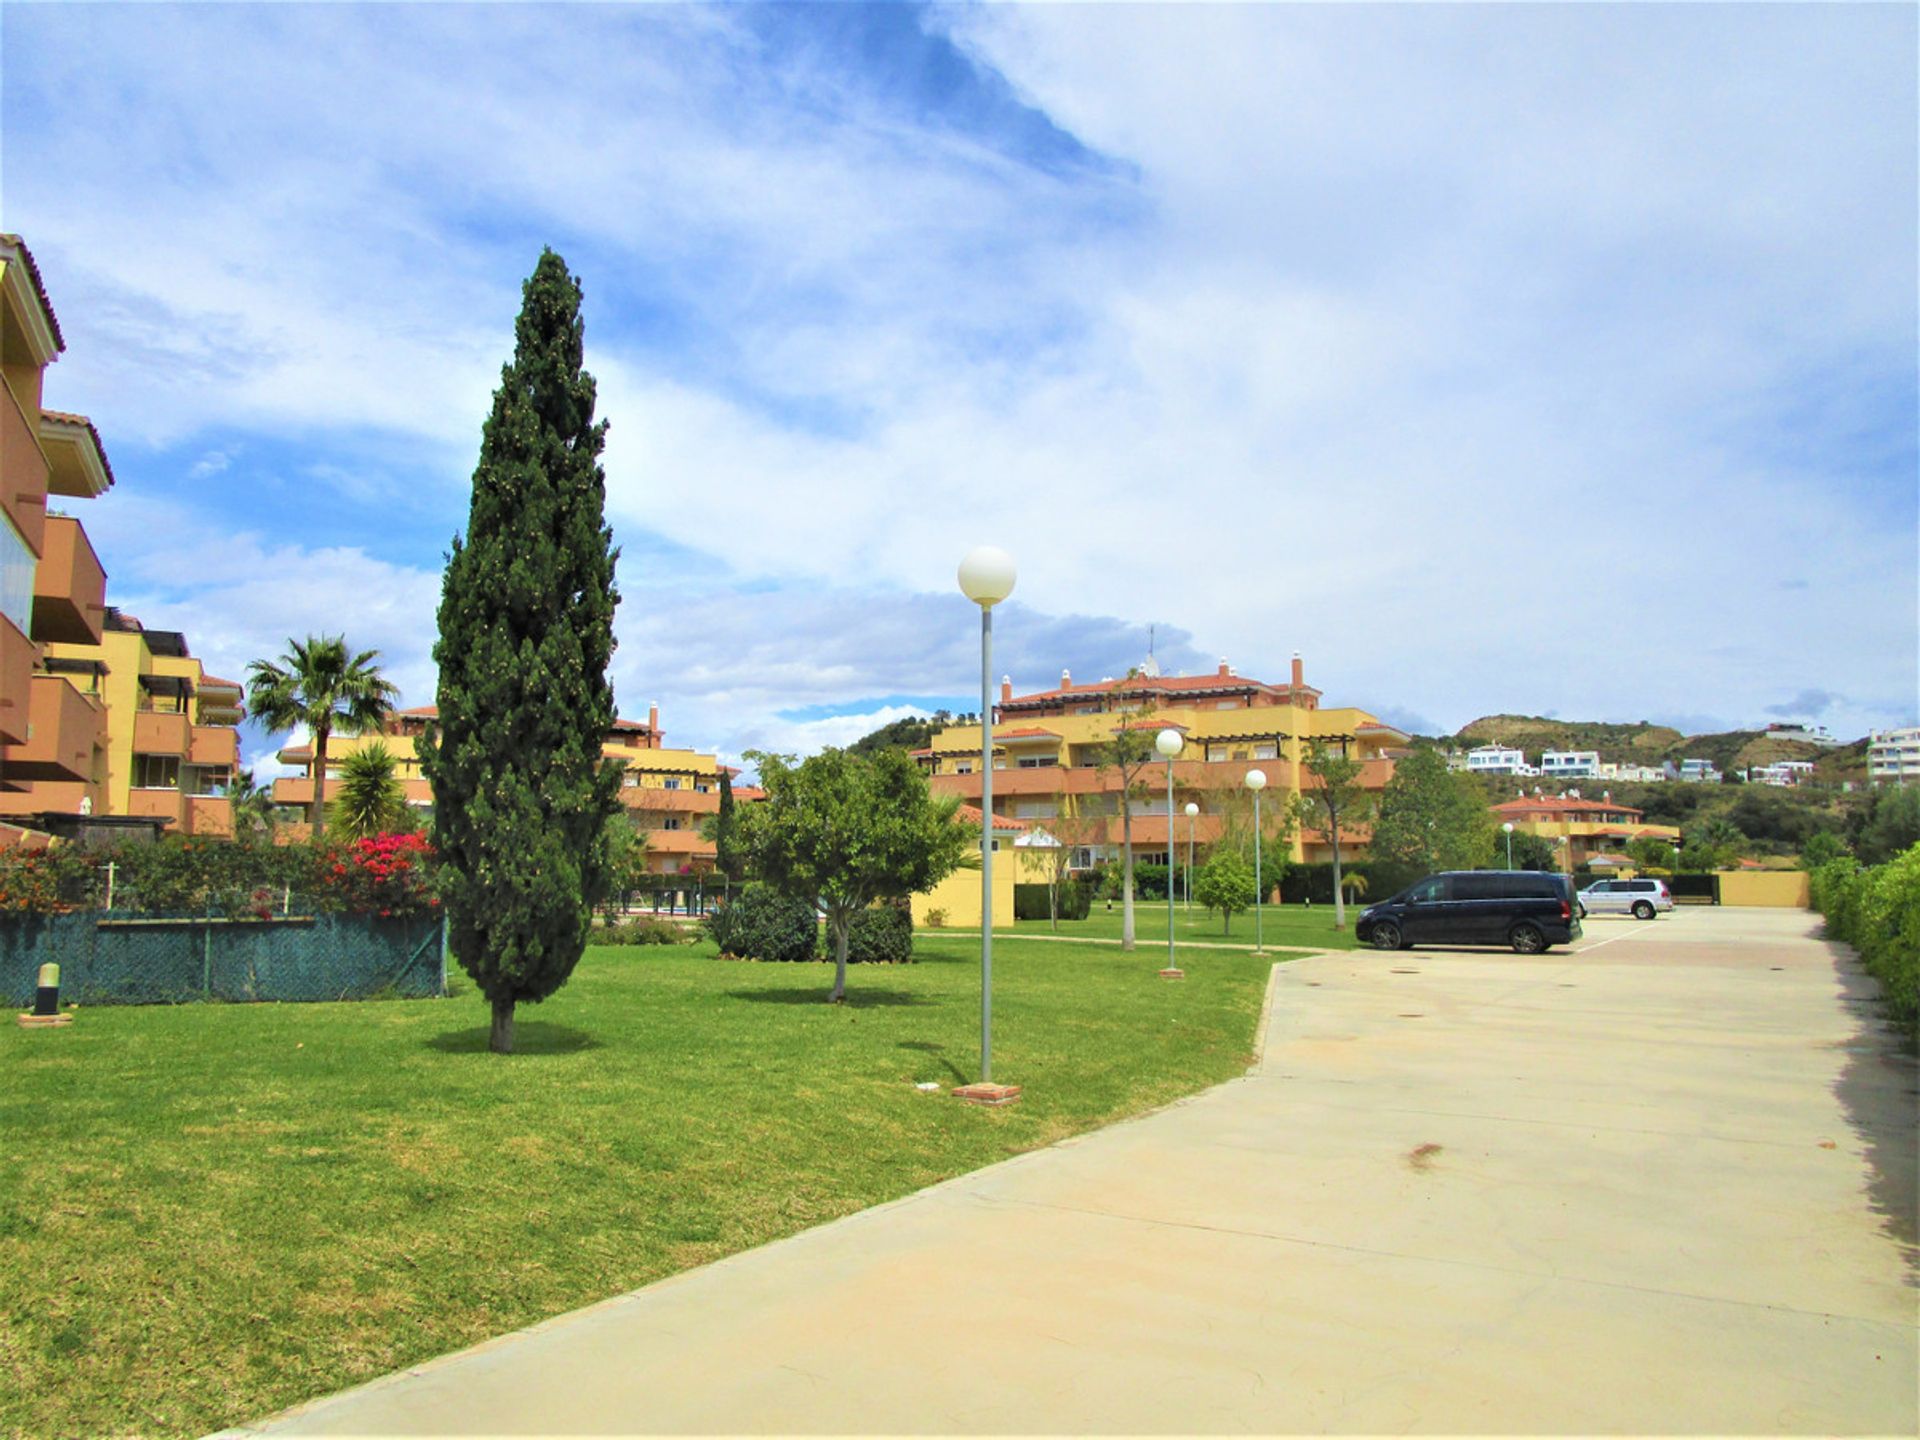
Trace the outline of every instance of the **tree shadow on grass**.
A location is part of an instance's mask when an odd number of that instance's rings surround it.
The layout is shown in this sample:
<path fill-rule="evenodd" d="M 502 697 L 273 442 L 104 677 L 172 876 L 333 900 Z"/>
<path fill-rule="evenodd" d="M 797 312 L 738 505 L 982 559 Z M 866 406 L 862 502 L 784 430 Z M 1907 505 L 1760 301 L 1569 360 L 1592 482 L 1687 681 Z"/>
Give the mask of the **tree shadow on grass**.
<path fill-rule="evenodd" d="M 934 1057 L 954 1078 L 957 1084 L 968 1084 L 971 1078 L 950 1060 L 946 1058 L 944 1046 L 933 1042 L 917 1041 L 904 1041 L 897 1044 L 897 1048 L 919 1052 Z"/>
<path fill-rule="evenodd" d="M 730 998 L 760 1003 L 798 1005 L 828 1005 L 828 989 L 823 986 L 765 990 L 732 990 L 727 992 Z M 855 988 L 850 986 L 840 1006 L 856 1009 L 889 1006 L 925 1006 L 940 1003 L 914 992 Z"/>
<path fill-rule="evenodd" d="M 600 1047 L 603 1043 L 586 1032 L 571 1027 L 550 1022 L 516 1020 L 514 1026 L 513 1055 L 567 1054 Z M 446 1053 L 478 1053 L 487 1051 L 491 1030 L 485 1025 L 474 1028 L 450 1031 L 431 1037 L 424 1042 L 427 1047 Z"/>

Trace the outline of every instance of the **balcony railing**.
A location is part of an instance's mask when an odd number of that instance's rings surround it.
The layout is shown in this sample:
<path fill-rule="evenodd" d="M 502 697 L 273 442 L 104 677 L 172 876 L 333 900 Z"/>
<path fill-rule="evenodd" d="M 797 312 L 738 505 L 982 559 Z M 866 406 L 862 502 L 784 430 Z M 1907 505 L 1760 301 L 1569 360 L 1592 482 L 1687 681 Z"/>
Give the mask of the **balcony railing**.
<path fill-rule="evenodd" d="M 137 753 L 147 754 L 185 756 L 190 752 L 192 727 L 187 715 L 142 709 L 135 714 L 133 750 Z"/>
<path fill-rule="evenodd" d="M 82 693 L 60 675 L 39 674 L 32 676 L 29 707 L 31 739 L 0 749 L 0 764 L 9 779 L 40 781 L 91 780 L 94 756 L 104 725 L 104 710 L 98 701 Z"/>
<path fill-rule="evenodd" d="M 10 619 L 0 614 L 0 744 L 24 743 L 28 737 L 30 695 L 36 651 L 31 641 Z"/>

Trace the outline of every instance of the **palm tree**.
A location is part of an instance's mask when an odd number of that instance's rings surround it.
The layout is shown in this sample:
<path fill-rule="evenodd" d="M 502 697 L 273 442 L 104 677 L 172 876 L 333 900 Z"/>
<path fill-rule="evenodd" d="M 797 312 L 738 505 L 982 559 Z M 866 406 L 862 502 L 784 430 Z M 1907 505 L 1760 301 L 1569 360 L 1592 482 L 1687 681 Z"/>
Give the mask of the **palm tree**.
<path fill-rule="evenodd" d="M 304 725 L 312 732 L 314 790 L 312 800 L 312 824 L 315 839 L 324 834 L 324 791 L 328 743 L 334 731 L 355 736 L 380 730 L 390 714 L 397 689 L 381 675 L 374 663 L 380 652 L 372 650 L 351 655 L 342 637 L 308 637 L 304 643 L 288 639 L 289 651 L 276 662 L 256 660 L 249 666 L 248 709 L 273 734 Z"/>
<path fill-rule="evenodd" d="M 235 836 L 272 835 L 275 819 L 270 787 L 261 786 L 249 770 L 236 770 L 225 793 L 232 800 Z"/>
<path fill-rule="evenodd" d="M 404 787 L 395 774 L 396 762 L 385 744 L 377 740 L 350 753 L 341 764 L 342 782 L 337 802 L 337 826 L 350 840 L 393 831 L 410 822 Z"/>

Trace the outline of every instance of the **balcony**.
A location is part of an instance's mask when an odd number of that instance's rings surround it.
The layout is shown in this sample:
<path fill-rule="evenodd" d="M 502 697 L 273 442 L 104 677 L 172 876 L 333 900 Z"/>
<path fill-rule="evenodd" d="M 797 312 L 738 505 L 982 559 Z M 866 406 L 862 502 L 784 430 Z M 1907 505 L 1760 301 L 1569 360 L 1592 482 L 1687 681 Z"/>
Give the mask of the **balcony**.
<path fill-rule="evenodd" d="M 231 838 L 234 832 L 233 801 L 226 797 L 195 795 L 187 797 L 187 828 L 190 834 Z"/>
<path fill-rule="evenodd" d="M 0 744 L 24 743 L 28 739 L 29 702 L 36 655 L 35 645 L 9 619 L 0 614 Z"/>
<path fill-rule="evenodd" d="M 8 386 L 0 385 L 0 506 L 11 519 L 31 549 L 40 552 L 44 530 L 49 467 L 40 443 Z"/>
<path fill-rule="evenodd" d="M 93 645 L 101 643 L 105 606 L 106 575 L 79 521 L 66 516 L 49 516 L 46 523 L 42 554 L 36 571 L 32 622 L 35 641 Z"/>
<path fill-rule="evenodd" d="M 238 730 L 223 726 L 192 726 L 186 758 L 193 765 L 232 768 L 238 764 Z"/>
<path fill-rule="evenodd" d="M 171 755 L 184 757 L 190 752 L 192 727 L 186 714 L 146 710 L 140 710 L 135 717 L 133 752 L 140 754 Z"/>
<path fill-rule="evenodd" d="M 0 764 L 9 780 L 44 781 L 87 781 L 92 779 L 95 753 L 104 729 L 104 710 L 98 699 L 82 694 L 63 676 L 41 674 L 32 676 L 29 706 L 30 739 L 0 749 Z"/>
<path fill-rule="evenodd" d="M 177 789 L 147 788 L 136 788 L 129 791 L 128 810 L 129 815 L 163 818 L 174 828 L 184 830 L 186 825 L 188 797 Z"/>

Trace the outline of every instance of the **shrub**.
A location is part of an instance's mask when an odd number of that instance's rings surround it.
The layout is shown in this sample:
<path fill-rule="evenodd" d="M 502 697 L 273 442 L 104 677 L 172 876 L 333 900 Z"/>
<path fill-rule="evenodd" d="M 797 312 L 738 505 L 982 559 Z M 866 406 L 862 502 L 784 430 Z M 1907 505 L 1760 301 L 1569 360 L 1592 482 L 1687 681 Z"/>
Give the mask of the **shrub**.
<path fill-rule="evenodd" d="M 0 850 L 0 914 L 51 914 L 88 902 L 95 880 L 93 859 L 71 846 L 58 846 L 41 852 L 14 848 Z"/>
<path fill-rule="evenodd" d="M 327 842 L 313 848 L 314 899 L 318 908 L 391 916 L 410 916 L 436 911 L 441 904 L 433 880 L 434 849 L 424 836 L 417 834 L 381 834 L 342 844 Z"/>
<path fill-rule="evenodd" d="M 1881 865 L 1866 869 L 1847 856 L 1820 865 L 1810 880 L 1813 907 L 1824 915 L 1828 937 L 1849 944 L 1856 950 L 1868 972 L 1881 982 L 1890 1016 L 1912 1036 L 1920 1036 L 1920 843 Z"/>
<path fill-rule="evenodd" d="M 1048 884 L 1037 883 L 1017 883 L 1014 889 L 1015 921 L 1048 921 L 1051 916 Z M 1059 918 L 1063 920 L 1085 920 L 1090 910 L 1093 887 L 1077 879 L 1070 878 L 1060 882 L 1058 896 Z"/>
<path fill-rule="evenodd" d="M 606 927 L 592 933 L 590 943 L 608 945 L 675 945 L 691 943 L 694 938 L 689 928 L 668 920 L 642 917 Z"/>
<path fill-rule="evenodd" d="M 931 908 L 926 912 L 925 919 L 926 927 L 934 929 L 944 928 L 947 918 L 946 910 L 939 908 Z"/>
<path fill-rule="evenodd" d="M 913 928 L 910 913 L 890 904 L 856 912 L 850 924 L 848 938 L 848 959 L 850 963 L 905 963 L 911 961 Z"/>
<path fill-rule="evenodd" d="M 820 935 L 815 909 L 807 902 L 787 899 L 763 884 L 750 884 L 706 920 L 707 931 L 723 954 L 766 961 L 803 961 L 815 959 Z"/>

